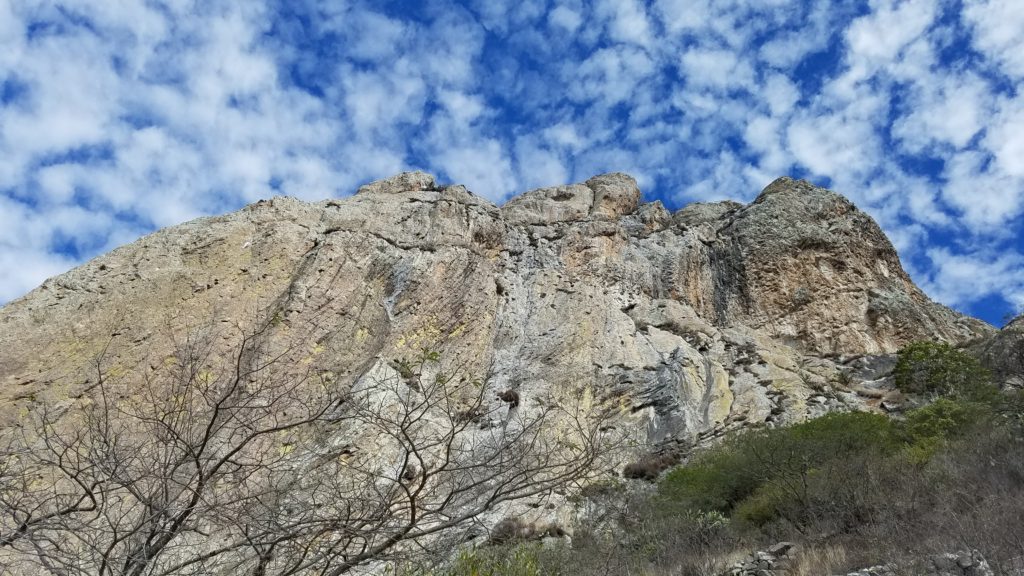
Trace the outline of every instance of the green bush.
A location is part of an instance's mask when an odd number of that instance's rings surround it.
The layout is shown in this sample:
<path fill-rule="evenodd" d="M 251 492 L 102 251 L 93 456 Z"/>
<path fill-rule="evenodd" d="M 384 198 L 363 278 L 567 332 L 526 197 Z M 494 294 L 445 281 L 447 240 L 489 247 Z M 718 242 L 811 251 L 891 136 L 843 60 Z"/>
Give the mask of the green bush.
<path fill-rule="evenodd" d="M 698 455 L 687 465 L 670 471 L 659 484 L 659 493 L 670 500 L 680 503 L 693 510 L 727 512 L 737 503 L 753 493 L 762 481 L 759 468 L 751 466 L 749 451 L 749 435 L 743 435 Z"/>
<path fill-rule="evenodd" d="M 1014 397 L 1015 403 L 997 404 L 945 397 L 908 413 L 902 422 L 874 413 L 834 413 L 790 427 L 742 433 L 691 457 L 688 463 L 661 476 L 656 492 L 597 488 L 594 493 L 607 500 L 598 516 L 578 526 L 571 542 L 522 542 L 480 547 L 447 564 L 446 570 L 429 574 L 467 576 L 556 574 L 575 576 L 602 574 L 677 574 L 688 576 L 725 573 L 735 550 L 761 549 L 764 544 L 782 541 L 819 542 L 845 550 L 844 569 L 875 564 L 926 548 L 956 549 L 967 535 L 973 548 L 987 547 L 986 556 L 1017 558 L 1024 530 L 1018 521 L 1024 511 L 1024 434 L 1005 414 L 1024 405 L 1024 397 Z"/>
<path fill-rule="evenodd" d="M 734 517 L 743 525 L 754 526 L 762 526 L 778 518 L 789 497 L 780 486 L 773 484 L 763 484 L 747 498 L 737 504 L 733 512 Z"/>
<path fill-rule="evenodd" d="M 911 411 L 907 415 L 903 426 L 909 436 L 912 443 L 919 443 L 923 441 L 942 440 L 957 436 L 968 431 L 985 417 L 993 415 L 988 406 L 974 402 L 941 398 L 928 405 Z"/>
<path fill-rule="evenodd" d="M 774 430 L 768 436 L 772 441 L 768 445 L 775 450 L 785 452 L 797 452 L 814 461 L 823 462 L 866 451 L 891 452 L 897 449 L 899 444 L 898 430 L 890 419 L 885 415 L 865 412 L 836 412 L 793 426 Z"/>
<path fill-rule="evenodd" d="M 944 396 L 982 400 L 991 399 L 997 390 L 991 383 L 990 375 L 973 356 L 944 343 L 922 341 L 910 344 L 899 352 L 897 364 L 894 370 L 895 384 L 902 392 L 928 395 L 933 397 Z"/>
<path fill-rule="evenodd" d="M 816 484 L 833 482 L 850 461 L 865 457 L 879 457 L 893 453 L 902 446 L 899 431 L 890 419 L 883 415 L 859 412 L 831 414 L 790 427 L 744 433 L 695 457 L 688 465 L 669 472 L 659 484 L 659 495 L 695 510 L 716 511 L 732 514 L 743 523 L 761 525 L 785 515 L 793 522 L 803 521 L 821 493 L 827 499 L 830 489 L 816 490 Z"/>
<path fill-rule="evenodd" d="M 414 566 L 400 567 L 394 573 L 400 576 L 540 576 L 549 572 L 543 569 L 541 557 L 542 547 L 537 544 L 523 544 L 514 546 L 486 547 L 469 550 L 464 550 L 444 567 L 439 569 L 426 569 Z"/>
<path fill-rule="evenodd" d="M 902 425 L 908 444 L 908 453 L 914 462 L 924 462 L 930 459 L 948 440 L 960 437 L 974 429 L 980 422 L 990 422 L 995 415 L 991 406 L 983 403 L 945 398 L 939 398 L 930 404 L 910 411 Z"/>

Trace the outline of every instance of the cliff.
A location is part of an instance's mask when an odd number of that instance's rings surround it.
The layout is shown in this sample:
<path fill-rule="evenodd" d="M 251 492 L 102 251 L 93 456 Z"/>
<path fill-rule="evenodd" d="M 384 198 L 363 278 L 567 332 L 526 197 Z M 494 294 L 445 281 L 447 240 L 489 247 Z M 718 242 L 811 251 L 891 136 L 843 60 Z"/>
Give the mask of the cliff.
<path fill-rule="evenodd" d="M 731 202 L 690 205 L 672 214 L 658 202 L 643 203 L 635 180 L 624 174 L 602 174 L 583 183 L 529 191 L 498 207 L 458 185 L 440 186 L 426 173 L 407 173 L 363 186 L 351 197 L 309 204 L 285 197 L 258 202 L 237 212 L 161 230 L 48 281 L 28 295 L 0 309 L 0 397 L 7 420 L 43 405 L 71 405 L 96 383 L 94 361 L 102 351 L 107 372 L 123 375 L 153 370 L 181 335 L 201 326 L 243 326 L 259 317 L 273 318 L 274 330 L 306 334 L 308 345 L 295 361 L 315 360 L 349 382 L 426 346 L 458 361 L 495 391 L 514 389 L 525 399 L 542 391 L 564 398 L 583 398 L 589 409 L 614 410 L 647 445 L 706 437 L 745 422 L 789 422 L 830 409 L 875 401 L 833 384 L 853 357 L 893 352 L 915 338 L 959 343 L 992 332 L 991 327 L 930 301 L 908 278 L 891 243 L 871 218 L 841 196 L 804 182 L 780 177 L 747 206 Z"/>

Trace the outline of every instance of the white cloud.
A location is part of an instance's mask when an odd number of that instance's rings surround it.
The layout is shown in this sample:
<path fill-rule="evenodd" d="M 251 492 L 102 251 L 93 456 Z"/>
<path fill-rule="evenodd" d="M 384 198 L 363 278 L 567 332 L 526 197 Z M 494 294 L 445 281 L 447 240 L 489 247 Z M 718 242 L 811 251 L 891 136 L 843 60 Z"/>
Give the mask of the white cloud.
<path fill-rule="evenodd" d="M 259 1 L 242 4 L 115 2 L 14 3 L 0 2 L 0 160 L 0 226 L 0 264 L 31 256 L 40 266 L 0 278 L 0 300 L 29 288 L 46 274 L 72 264 L 68 245 L 87 256 L 152 229 L 282 192 L 310 199 L 350 192 L 358 184 L 409 168 L 426 169 L 498 201 L 523 188 L 575 181 L 612 169 L 630 172 L 651 192 L 680 203 L 695 199 L 750 198 L 778 174 L 808 174 L 849 195 L 878 220 L 909 259 L 923 263 L 928 238 L 943 237 L 953 255 L 920 272 L 938 279 L 940 262 L 950 260 L 943 282 L 965 283 L 959 258 L 1002 263 L 980 246 L 1014 238 L 1024 202 L 1024 110 L 1020 103 L 1024 8 L 1010 0 L 967 0 L 962 4 L 933 0 L 869 0 L 866 15 L 851 3 L 727 0 L 455 2 L 440 0 L 414 17 L 379 4 L 322 2 L 290 4 L 286 15 Z M 950 302 L 971 300 L 965 288 L 944 291 Z M 949 54 L 968 42 L 980 53 Z M 28 21 L 51 23 L 25 34 Z"/>
<path fill-rule="evenodd" d="M 574 33 L 580 26 L 582 22 L 582 18 L 579 13 L 566 6 L 557 6 L 549 13 L 548 20 L 552 26 L 560 27 L 570 34 Z"/>
<path fill-rule="evenodd" d="M 38 41 L 35 48 L 10 69 L 26 86 L 31 98 L 30 103 L 22 107 L 7 107 L 0 109 L 0 143 L 11 171 L 8 178 L 19 180 L 25 177 L 23 171 L 33 156 L 52 154 L 103 142 L 107 136 L 109 118 L 117 113 L 117 77 L 109 67 L 93 58 L 102 49 L 95 38 L 83 34 L 67 39 L 46 38 Z M 0 181 L 0 187 L 14 185 L 13 181 Z"/>
<path fill-rule="evenodd" d="M 760 155 L 760 160 L 757 169 L 762 172 L 770 172 L 775 176 L 782 174 L 792 162 L 792 158 L 787 153 L 783 142 L 782 123 L 779 119 L 763 116 L 754 116 L 747 124 L 743 134 L 746 144 Z"/>
<path fill-rule="evenodd" d="M 347 107 L 347 115 L 356 131 L 365 134 L 387 128 L 398 122 L 418 123 L 422 116 L 427 97 L 425 81 L 420 76 L 403 74 L 407 64 L 400 61 L 394 70 L 366 72 L 350 69 L 342 70 L 341 84 L 345 87 L 344 101 Z"/>
<path fill-rule="evenodd" d="M 873 3 L 873 13 L 853 21 L 846 33 L 846 39 L 854 58 L 866 60 L 873 63 L 880 63 L 894 60 L 899 53 L 930 26 L 935 18 L 936 8 L 933 0 L 880 0 Z"/>
<path fill-rule="evenodd" d="M 985 139 L 985 145 L 991 152 L 999 169 L 1007 175 L 1024 179 L 1024 103 L 1018 98 L 1012 99 L 1003 99 L 998 106 L 998 111 L 992 119 L 992 125 Z"/>
<path fill-rule="evenodd" d="M 918 87 L 909 106 L 910 113 L 896 121 L 893 127 L 893 133 L 911 153 L 920 153 L 933 146 L 947 144 L 957 148 L 963 148 L 983 129 L 985 121 L 990 115 L 990 87 L 977 76 L 969 75 L 963 78 L 951 76 L 926 83 Z"/>
<path fill-rule="evenodd" d="M 1021 233 L 1016 229 L 1008 230 L 1002 225 L 1018 217 L 1024 209 L 1024 179 L 1011 177 L 999 171 L 993 171 L 988 165 L 986 154 L 974 150 L 956 154 L 947 160 L 945 173 L 946 183 L 942 190 L 943 199 L 961 215 L 963 222 L 974 234 L 999 237 L 1011 233 Z"/>
<path fill-rule="evenodd" d="M 803 115 L 794 120 L 787 129 L 787 144 L 795 159 L 815 174 L 835 179 L 845 174 L 863 175 L 879 165 L 880 149 L 879 136 L 870 114 L 850 114 L 856 111 L 845 111 L 840 113 L 827 113 L 820 115 Z"/>
<path fill-rule="evenodd" d="M 800 94 L 795 84 L 788 78 L 780 74 L 772 74 L 766 79 L 763 87 L 759 92 L 767 103 L 772 114 L 776 116 L 786 115 L 791 111 L 800 98 Z"/>
<path fill-rule="evenodd" d="M 401 52 L 407 43 L 407 38 L 417 33 L 414 27 L 380 14 L 372 12 L 357 11 L 350 20 L 352 28 L 356 33 L 357 40 L 352 44 L 350 53 L 351 57 L 372 63 L 383 60 L 397 57 Z"/>
<path fill-rule="evenodd" d="M 515 154 L 517 168 L 516 172 L 521 175 L 519 181 L 520 186 L 524 189 L 532 189 L 566 183 L 571 179 L 571 175 L 560 153 L 544 146 L 535 136 L 523 136 L 516 139 Z"/>
<path fill-rule="evenodd" d="M 824 48 L 823 42 L 827 37 L 817 34 L 810 34 L 802 30 L 780 36 L 762 45 L 759 50 L 759 55 L 762 60 L 772 66 L 779 68 L 791 68 L 796 65 L 810 53 Z"/>
<path fill-rule="evenodd" d="M 563 122 L 543 130 L 544 139 L 555 145 L 566 148 L 572 151 L 578 151 L 588 145 L 587 139 L 581 136 L 574 125 Z"/>
<path fill-rule="evenodd" d="M 527 23 L 538 19 L 544 15 L 546 8 L 546 0 L 519 0 L 515 1 L 503 0 L 473 0 L 471 4 L 482 25 L 489 30 L 503 34 L 508 33 L 510 29 L 523 26 Z"/>
<path fill-rule="evenodd" d="M 944 248 L 929 249 L 927 254 L 932 264 L 932 271 L 923 283 L 928 292 L 941 301 L 957 306 L 966 306 L 977 300 L 993 294 L 1001 294 L 1019 308 L 1024 305 L 1024 257 L 1017 253 L 1011 252 L 998 254 L 989 252 L 955 253 Z"/>
<path fill-rule="evenodd" d="M 597 100 L 608 106 L 626 101 L 635 93 L 636 87 L 642 80 L 653 73 L 655 69 L 654 63 L 642 49 L 625 46 L 617 46 L 598 50 L 580 64 L 567 66 L 566 71 L 571 79 L 570 97 L 580 103 Z"/>
<path fill-rule="evenodd" d="M 461 91 L 441 90 L 438 96 L 439 101 L 444 107 L 455 122 L 461 125 L 465 125 L 473 122 L 480 118 L 486 111 L 486 107 L 482 99 L 477 95 L 467 94 Z"/>
<path fill-rule="evenodd" d="M 459 175 L 459 181 L 463 183 L 470 189 L 496 202 L 501 202 L 518 189 L 518 184 L 515 177 L 511 161 L 501 143 L 493 139 L 485 139 L 480 141 L 464 144 L 449 142 L 447 146 L 439 150 L 433 157 L 436 164 L 448 175 Z"/>
<path fill-rule="evenodd" d="M 751 199 L 766 185 L 770 182 L 771 178 L 766 178 L 756 170 L 751 169 L 731 152 L 723 151 L 715 156 L 700 161 L 701 173 L 708 176 L 692 184 L 682 192 L 687 198 L 691 198 L 701 201 L 714 201 L 739 198 Z"/>
<path fill-rule="evenodd" d="M 602 0 L 597 3 L 595 11 L 598 17 L 607 19 L 609 35 L 613 41 L 633 43 L 642 46 L 647 46 L 654 40 L 647 14 L 643 5 L 634 0 Z"/>
<path fill-rule="evenodd" d="M 754 77 L 753 68 L 733 51 L 722 49 L 711 49 L 695 48 L 684 53 L 681 58 L 681 70 L 686 79 L 687 83 L 693 86 L 708 87 L 721 90 L 736 87 L 747 87 L 752 85 Z"/>
<path fill-rule="evenodd" d="M 980 50 L 991 55 L 1002 67 L 1005 73 L 1019 79 L 1024 77 L 1024 9 L 1024 4 L 1017 0 L 965 0 L 963 17 L 974 29 L 974 44 Z"/>
<path fill-rule="evenodd" d="M 702 0 L 693 1 L 689 0 L 655 0 L 655 9 L 659 15 L 665 28 L 671 33 L 676 33 L 701 27 L 711 22 L 711 9 L 707 2 Z"/>
<path fill-rule="evenodd" d="M 0 42 L 7 46 L 11 46 L 19 44 L 23 39 L 24 33 L 24 29 L 19 18 L 15 14 L 13 4 L 8 1 L 0 3 Z"/>
<path fill-rule="evenodd" d="M 65 271 L 75 264 L 74 258 L 51 253 L 49 244 L 52 234 L 67 226 L 67 217 L 58 213 L 41 215 L 24 204 L 0 196 L 0 303 L 23 295 L 47 278 Z"/>

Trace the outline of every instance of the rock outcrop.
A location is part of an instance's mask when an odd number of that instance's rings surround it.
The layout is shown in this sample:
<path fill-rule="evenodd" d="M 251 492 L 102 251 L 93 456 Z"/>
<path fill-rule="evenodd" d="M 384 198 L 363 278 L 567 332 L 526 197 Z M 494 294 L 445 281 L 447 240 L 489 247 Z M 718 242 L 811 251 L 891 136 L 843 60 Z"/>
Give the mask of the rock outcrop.
<path fill-rule="evenodd" d="M 725 572 L 721 576 L 783 576 L 792 572 L 793 556 L 799 549 L 795 544 L 788 542 L 781 542 L 761 551 L 756 551 L 737 562 Z"/>
<path fill-rule="evenodd" d="M 881 565 L 850 572 L 844 576 L 895 576 L 899 574 L 912 573 L 930 576 L 994 576 L 995 573 L 985 558 L 977 551 L 940 554 L 933 557 L 926 561 L 906 566 L 902 570 L 894 565 Z"/>
<path fill-rule="evenodd" d="M 350 380 L 426 346 L 458 360 L 496 391 L 514 391 L 525 401 L 542 393 L 582 402 L 589 411 L 614 412 L 642 443 L 699 442 L 746 423 L 785 423 L 827 411 L 878 403 L 835 383 L 850 357 L 893 352 L 911 340 L 926 338 L 959 343 L 991 332 L 991 328 L 930 301 L 907 277 L 891 244 L 871 218 L 840 196 L 804 182 L 781 177 L 748 206 L 729 202 L 691 205 L 671 215 L 659 202 L 642 203 L 636 181 L 624 174 L 599 175 L 583 183 L 529 191 L 499 207 L 459 186 L 440 186 L 426 173 L 407 173 L 363 186 L 351 197 L 309 204 L 285 197 L 259 202 L 229 215 L 201 219 L 154 233 L 50 280 L 30 294 L 0 309 L 0 399 L 5 420 L 45 403 L 73 403 L 89 389 L 97 355 L 123 374 L 144 369 L 189 327 L 242 325 L 260 315 L 274 319 L 274 330 L 309 330 L 309 353 Z"/>
<path fill-rule="evenodd" d="M 893 563 L 865 568 L 834 576 L 895 576 L 901 574 L 919 574 L 931 576 L 993 576 L 994 572 L 985 558 L 977 550 L 964 552 L 940 554 L 925 560 L 913 560 L 902 566 Z M 807 574 L 805 570 L 798 569 L 796 565 L 802 548 L 792 543 L 782 542 L 763 550 L 754 552 L 734 564 L 720 576 L 784 576 L 792 574 Z"/>
<path fill-rule="evenodd" d="M 971 351 L 980 358 L 982 364 L 990 369 L 995 380 L 999 385 L 1016 388 L 1024 388 L 1024 314 L 1010 321 L 1003 329 L 991 336 L 973 343 L 970 347 Z"/>

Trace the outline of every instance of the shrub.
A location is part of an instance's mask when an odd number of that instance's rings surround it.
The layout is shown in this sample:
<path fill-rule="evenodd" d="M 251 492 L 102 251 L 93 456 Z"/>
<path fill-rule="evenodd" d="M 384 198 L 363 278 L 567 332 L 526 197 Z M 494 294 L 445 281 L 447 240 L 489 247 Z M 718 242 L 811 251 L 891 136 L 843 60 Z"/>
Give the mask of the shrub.
<path fill-rule="evenodd" d="M 482 549 L 462 552 L 449 568 L 438 572 L 430 572 L 431 576 L 489 576 L 539 576 L 544 573 L 539 565 L 539 547 L 535 545 L 511 547 L 510 548 Z M 423 572 L 415 572 L 419 574 L 426 574 Z"/>
<path fill-rule="evenodd" d="M 856 412 L 852 413 L 833 413 L 792 427 L 742 433 L 730 441 L 695 457 L 690 463 L 667 474 L 658 487 L 664 497 L 696 510 L 715 510 L 731 514 L 742 523 L 759 527 L 782 516 L 794 524 L 805 524 L 823 509 L 833 516 L 838 513 L 831 506 L 835 489 L 850 472 L 851 463 L 869 459 L 876 459 L 895 452 L 901 445 L 898 430 L 886 416 L 876 414 Z"/>
<path fill-rule="evenodd" d="M 744 524 L 754 526 L 761 526 L 770 522 L 779 517 L 782 506 L 786 503 L 787 497 L 783 489 L 776 485 L 770 484 L 763 484 L 752 494 L 737 505 L 733 513 L 736 519 Z"/>
<path fill-rule="evenodd" d="M 988 373 L 973 356 L 944 343 L 922 341 L 908 345 L 899 352 L 896 366 L 893 372 L 897 388 L 906 393 L 924 394 L 930 396 L 948 396 L 957 398 L 990 399 L 996 390 L 992 384 Z"/>
<path fill-rule="evenodd" d="M 661 473 L 679 462 L 678 456 L 671 454 L 656 454 L 650 453 L 642 456 L 636 461 L 625 466 L 622 473 L 623 477 L 629 479 L 640 479 L 650 481 L 656 480 Z"/>
<path fill-rule="evenodd" d="M 932 443 L 961 435 L 982 421 L 983 417 L 993 415 L 986 405 L 973 402 L 941 398 L 928 405 L 911 411 L 907 415 L 903 426 L 912 444 Z"/>
<path fill-rule="evenodd" d="M 747 449 L 750 436 L 742 435 L 730 441 L 697 455 L 685 466 L 670 471 L 659 483 L 659 493 L 669 499 L 680 503 L 693 510 L 727 512 L 738 502 L 756 490 L 761 481 L 759 468 L 753 465 Z"/>
<path fill-rule="evenodd" d="M 489 544 L 499 545 L 504 544 L 518 540 L 524 540 L 533 536 L 533 526 L 523 522 L 520 518 L 508 517 L 497 523 L 491 531 L 488 541 Z"/>

